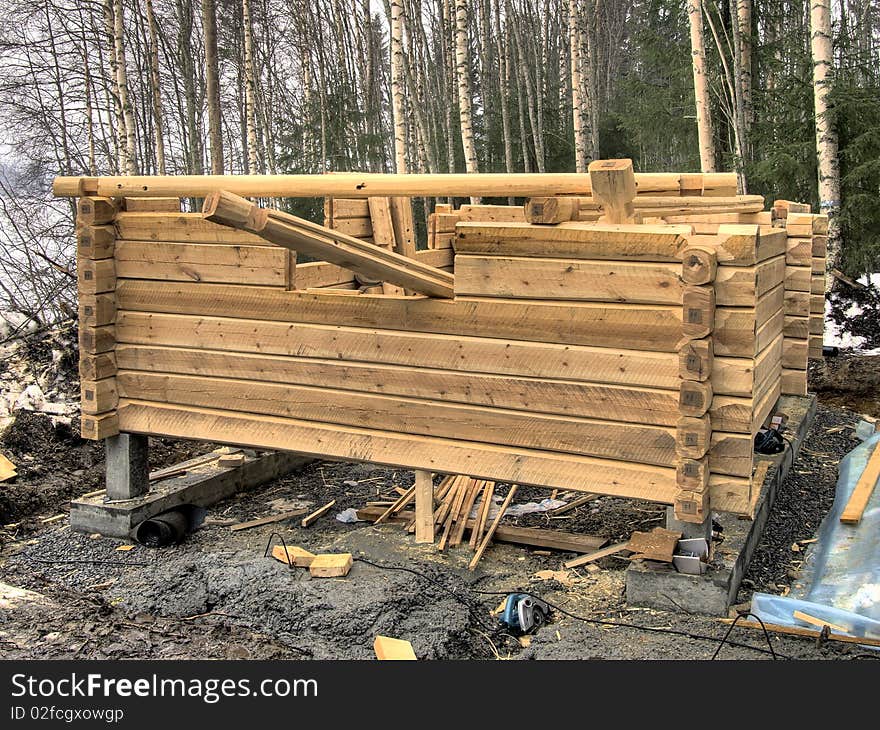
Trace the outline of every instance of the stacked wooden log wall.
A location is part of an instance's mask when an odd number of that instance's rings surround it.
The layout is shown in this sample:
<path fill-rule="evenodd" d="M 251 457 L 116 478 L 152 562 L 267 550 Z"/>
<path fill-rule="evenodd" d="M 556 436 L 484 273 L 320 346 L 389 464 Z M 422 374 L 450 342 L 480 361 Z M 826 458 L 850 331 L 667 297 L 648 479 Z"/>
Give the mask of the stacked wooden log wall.
<path fill-rule="evenodd" d="M 661 459 L 646 449 L 624 449 L 624 439 L 608 445 L 603 455 L 629 462 L 655 459 L 651 463 L 676 469 L 676 510 L 684 519 L 699 520 L 708 508 L 748 512 L 752 469 L 752 439 L 780 396 L 786 233 L 753 225 L 715 226 L 715 235 L 694 234 L 692 226 L 646 226 L 612 227 L 574 222 L 548 226 L 508 223 L 463 223 L 458 226 L 455 267 L 457 299 L 493 297 L 529 300 L 534 308 L 561 300 L 597 313 L 607 326 L 588 343 L 596 349 L 595 367 L 566 375 L 583 389 L 612 389 L 616 397 L 588 415 L 605 421 L 606 433 L 631 432 L 633 421 L 665 430 L 668 441 Z M 637 366 L 649 355 L 657 363 L 653 371 Z M 638 404 L 655 399 L 664 406 L 646 411 Z M 667 317 L 675 322 L 670 328 L 659 324 Z M 549 403 L 531 405 L 546 411 Z M 618 368 L 607 368 L 608 361 L 617 362 Z M 622 328 L 620 320 L 636 326 Z"/>
<path fill-rule="evenodd" d="M 777 225 L 785 229 L 788 237 L 787 249 L 786 304 L 786 355 L 783 364 L 783 393 L 802 395 L 807 392 L 807 363 L 809 358 L 821 358 L 824 323 L 825 263 L 827 238 L 827 215 L 812 214 L 808 205 L 778 199 L 774 204 Z"/>
<path fill-rule="evenodd" d="M 118 202 L 107 198 L 83 197 L 78 200 L 76 225 L 79 316 L 79 336 L 81 395 L 81 428 L 84 438 L 101 439 L 118 434 L 116 366 L 115 356 L 116 282 L 115 254 L 116 232 L 112 224 L 118 208 Z"/>

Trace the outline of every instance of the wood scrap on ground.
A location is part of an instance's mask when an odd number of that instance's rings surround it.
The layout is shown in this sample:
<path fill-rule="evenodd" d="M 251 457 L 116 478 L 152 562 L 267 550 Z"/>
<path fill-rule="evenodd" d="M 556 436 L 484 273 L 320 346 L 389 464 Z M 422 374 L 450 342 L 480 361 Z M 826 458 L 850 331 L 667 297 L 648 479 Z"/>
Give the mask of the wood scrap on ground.
<path fill-rule="evenodd" d="M 412 646 L 409 641 L 377 635 L 374 640 L 374 651 L 378 660 L 415 660 L 417 659 Z"/>
<path fill-rule="evenodd" d="M 0 482 L 9 480 L 17 475 L 16 467 L 12 461 L 11 461 L 0 452 Z"/>
<path fill-rule="evenodd" d="M 331 510 L 336 503 L 335 498 L 329 502 L 316 510 L 301 520 L 301 527 L 306 528 L 322 516 Z"/>
<path fill-rule="evenodd" d="M 268 524 L 271 524 L 295 518 L 307 513 L 308 509 L 298 509 L 252 520 L 235 524 L 230 527 L 230 531 L 237 531 L 244 530 Z"/>
<path fill-rule="evenodd" d="M 388 517 L 397 513 L 411 501 L 414 499 L 415 493 L 415 487 L 406 490 L 404 494 L 399 497 L 392 505 L 375 520 L 374 524 L 379 524 L 387 519 Z"/>
<path fill-rule="evenodd" d="M 608 540 L 596 536 L 555 530 L 507 525 L 499 525 L 494 536 L 495 541 L 550 549 L 567 552 L 586 553 L 602 547 Z M 374 520 L 377 515 L 381 513 L 381 508 L 366 507 L 356 511 L 358 518 L 365 521 Z M 414 511 L 405 511 L 389 518 L 389 522 L 408 524 L 414 519 Z M 477 528 L 478 520 L 469 520 L 465 529 L 472 530 Z"/>
<path fill-rule="evenodd" d="M 309 567 L 316 556 L 309 551 L 297 546 L 289 546 L 285 548 L 283 545 L 275 545 L 272 550 L 272 557 L 286 564 L 305 568 Z"/>
<path fill-rule="evenodd" d="M 483 534 L 492 502 L 495 486 L 495 482 L 487 482 L 483 495 L 483 498 L 475 525 L 471 532 L 471 535 L 469 543 L 472 550 L 475 551 L 479 545 Z"/>
<path fill-rule="evenodd" d="M 623 551 L 629 549 L 628 542 L 614 544 L 591 553 L 565 562 L 563 565 L 566 568 L 574 568 Z"/>
<path fill-rule="evenodd" d="M 822 630 L 826 627 L 831 631 L 839 633 L 851 633 L 848 628 L 811 615 L 805 612 L 796 609 L 792 614 L 794 619 L 801 621 L 810 625 L 815 626 Z"/>
<path fill-rule="evenodd" d="M 555 509 L 550 512 L 550 516 L 558 516 L 584 505 L 598 498 L 600 495 L 589 493 Z"/>
<path fill-rule="evenodd" d="M 765 629 L 770 632 L 793 636 L 798 636 L 806 638 L 817 639 L 870 646 L 880 647 L 880 638 L 866 637 L 856 637 L 838 633 L 791 626 L 780 625 L 771 623 L 746 620 L 737 621 L 737 626 L 761 631 Z M 724 618 L 719 622 L 730 625 L 736 619 Z"/>
<path fill-rule="evenodd" d="M 860 521 L 880 477 L 880 448 L 876 445 L 848 500 L 840 517 L 841 523 L 857 525 Z"/>
<path fill-rule="evenodd" d="M 497 514 L 472 559 L 468 565 L 468 570 L 474 570 L 479 561 L 490 543 L 494 534 L 497 530 L 500 522 L 504 515 L 517 490 L 517 485 L 512 485 L 501 506 Z"/>
<path fill-rule="evenodd" d="M 633 532 L 627 545 L 627 549 L 635 553 L 631 559 L 646 559 L 661 562 L 672 563 L 674 554 L 679 541 L 682 537 L 682 533 L 668 530 L 661 527 L 656 527 L 650 532 Z"/>
<path fill-rule="evenodd" d="M 348 574 L 353 564 L 353 558 L 351 553 L 342 553 L 340 554 L 319 554 L 314 556 L 309 566 L 310 574 L 314 577 L 322 578 L 337 577 L 344 577 Z"/>

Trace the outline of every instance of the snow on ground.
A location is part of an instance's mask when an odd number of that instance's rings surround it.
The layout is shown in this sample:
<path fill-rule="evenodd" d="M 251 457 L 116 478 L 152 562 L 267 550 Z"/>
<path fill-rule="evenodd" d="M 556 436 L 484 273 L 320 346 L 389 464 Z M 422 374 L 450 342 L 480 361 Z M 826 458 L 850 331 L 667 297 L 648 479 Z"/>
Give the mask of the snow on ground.
<path fill-rule="evenodd" d="M 826 299 L 825 306 L 825 323 L 823 343 L 826 346 L 834 346 L 866 356 L 875 355 L 880 355 L 880 347 L 867 347 L 868 340 L 865 336 L 855 335 L 846 330 L 846 322 L 838 323 L 832 315 L 833 309 L 838 311 L 838 320 L 841 309 L 847 322 L 866 315 L 866 307 L 856 301 L 851 301 L 845 296 L 851 292 L 848 287 L 841 291 L 831 293 Z M 876 291 L 880 291 L 880 272 L 859 277 L 858 282 Z"/>
<path fill-rule="evenodd" d="M 79 412 L 76 336 L 76 328 L 70 323 L 44 331 L 35 331 L 34 323 L 18 319 L 6 312 L 0 312 L 0 323 L 12 331 L 28 334 L 20 337 L 3 335 L 0 327 L 0 435 L 13 422 L 16 410 L 25 410 L 45 413 L 51 417 L 54 423 L 69 423 Z"/>

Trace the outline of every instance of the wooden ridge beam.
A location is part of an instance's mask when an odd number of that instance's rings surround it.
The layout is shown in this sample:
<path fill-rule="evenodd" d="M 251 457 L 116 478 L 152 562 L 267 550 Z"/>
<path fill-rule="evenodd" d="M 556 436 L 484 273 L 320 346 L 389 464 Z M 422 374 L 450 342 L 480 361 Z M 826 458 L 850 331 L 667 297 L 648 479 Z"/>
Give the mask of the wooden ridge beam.
<path fill-rule="evenodd" d="M 453 197 L 524 197 L 558 195 L 586 195 L 592 192 L 589 176 L 577 173 L 536 173 L 426 174 L 385 174 L 345 172 L 330 174 L 296 175 L 216 175 L 83 177 L 57 177 L 53 182 L 53 194 L 57 197 L 76 197 L 84 195 L 97 195 L 111 197 L 205 197 L 222 189 L 248 197 L 303 197 L 366 198 L 376 196 Z M 681 175 L 676 173 L 635 173 L 638 191 L 647 194 L 668 191 L 678 195 L 681 191 Z M 712 194 L 712 189 L 729 190 L 732 179 L 735 191 L 736 180 L 731 173 L 701 173 L 703 194 Z"/>

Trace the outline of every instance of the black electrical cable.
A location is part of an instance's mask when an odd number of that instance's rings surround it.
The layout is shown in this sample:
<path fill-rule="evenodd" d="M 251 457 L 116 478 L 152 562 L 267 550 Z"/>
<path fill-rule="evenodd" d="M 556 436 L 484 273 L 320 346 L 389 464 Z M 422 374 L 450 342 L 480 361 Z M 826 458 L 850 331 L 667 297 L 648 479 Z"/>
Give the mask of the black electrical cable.
<path fill-rule="evenodd" d="M 719 638 L 680 630 L 657 627 L 651 627 L 607 620 L 583 617 L 572 613 L 552 603 L 541 597 L 526 591 L 482 591 L 470 587 L 471 592 L 480 595 L 493 595 L 506 596 L 512 593 L 520 593 L 543 601 L 553 610 L 576 620 L 588 623 L 634 629 L 648 632 L 670 634 L 698 640 L 718 642 Z M 354 559 L 376 568 L 406 572 L 421 578 L 437 586 L 447 592 L 473 612 L 477 611 L 470 603 L 457 594 L 454 590 L 419 571 L 405 567 L 378 564 L 360 557 Z M 728 638 L 733 625 L 731 625 L 713 657 L 717 656 L 718 651 L 725 643 L 735 646 L 770 655 L 775 659 L 780 657 L 787 658 L 782 655 L 777 655 L 772 646 L 768 649 L 730 640 Z M 770 639 L 765 627 L 765 636 L 769 644 Z"/>
<path fill-rule="evenodd" d="M 774 660 L 776 660 L 777 656 L 774 649 L 766 626 L 760 618 L 754 614 L 748 612 L 744 613 L 739 613 L 730 625 L 712 657 L 712 661 L 716 659 L 738 621 L 742 618 L 751 617 L 757 620 L 760 624 L 769 648 Z"/>
<path fill-rule="evenodd" d="M 474 616 L 485 630 L 489 632 L 497 632 L 500 627 L 487 625 L 479 614 L 483 606 L 475 605 L 457 593 L 456 590 L 421 572 L 408 567 L 387 565 L 379 564 L 362 557 L 354 557 L 354 561 L 358 561 L 379 569 L 406 572 L 421 578 L 439 588 L 451 596 L 458 602 L 465 606 Z"/>
<path fill-rule="evenodd" d="M 573 619 L 588 623 L 641 630 L 647 632 L 661 633 L 681 636 L 694 639 L 715 642 L 719 642 L 719 638 L 680 630 L 645 626 L 637 624 L 631 624 L 603 619 L 596 619 L 579 616 L 551 603 L 545 599 L 525 591 L 517 591 L 525 595 L 542 600 L 552 609 Z M 763 653 L 772 655 L 775 660 L 780 657 L 789 658 L 782 655 L 777 655 L 771 646 L 769 650 L 749 644 L 728 640 L 726 635 L 718 649 L 725 643 Z M 481 591 L 474 589 L 475 593 L 486 595 L 507 595 L 507 592 Z M 765 628 L 765 636 L 769 639 Z M 729 628 L 727 634 L 732 630 Z"/>
<path fill-rule="evenodd" d="M 789 445 L 790 448 L 789 453 L 790 455 L 789 468 L 792 468 L 794 464 L 794 452 L 795 448 L 793 440 L 786 436 L 780 430 L 779 434 Z"/>

